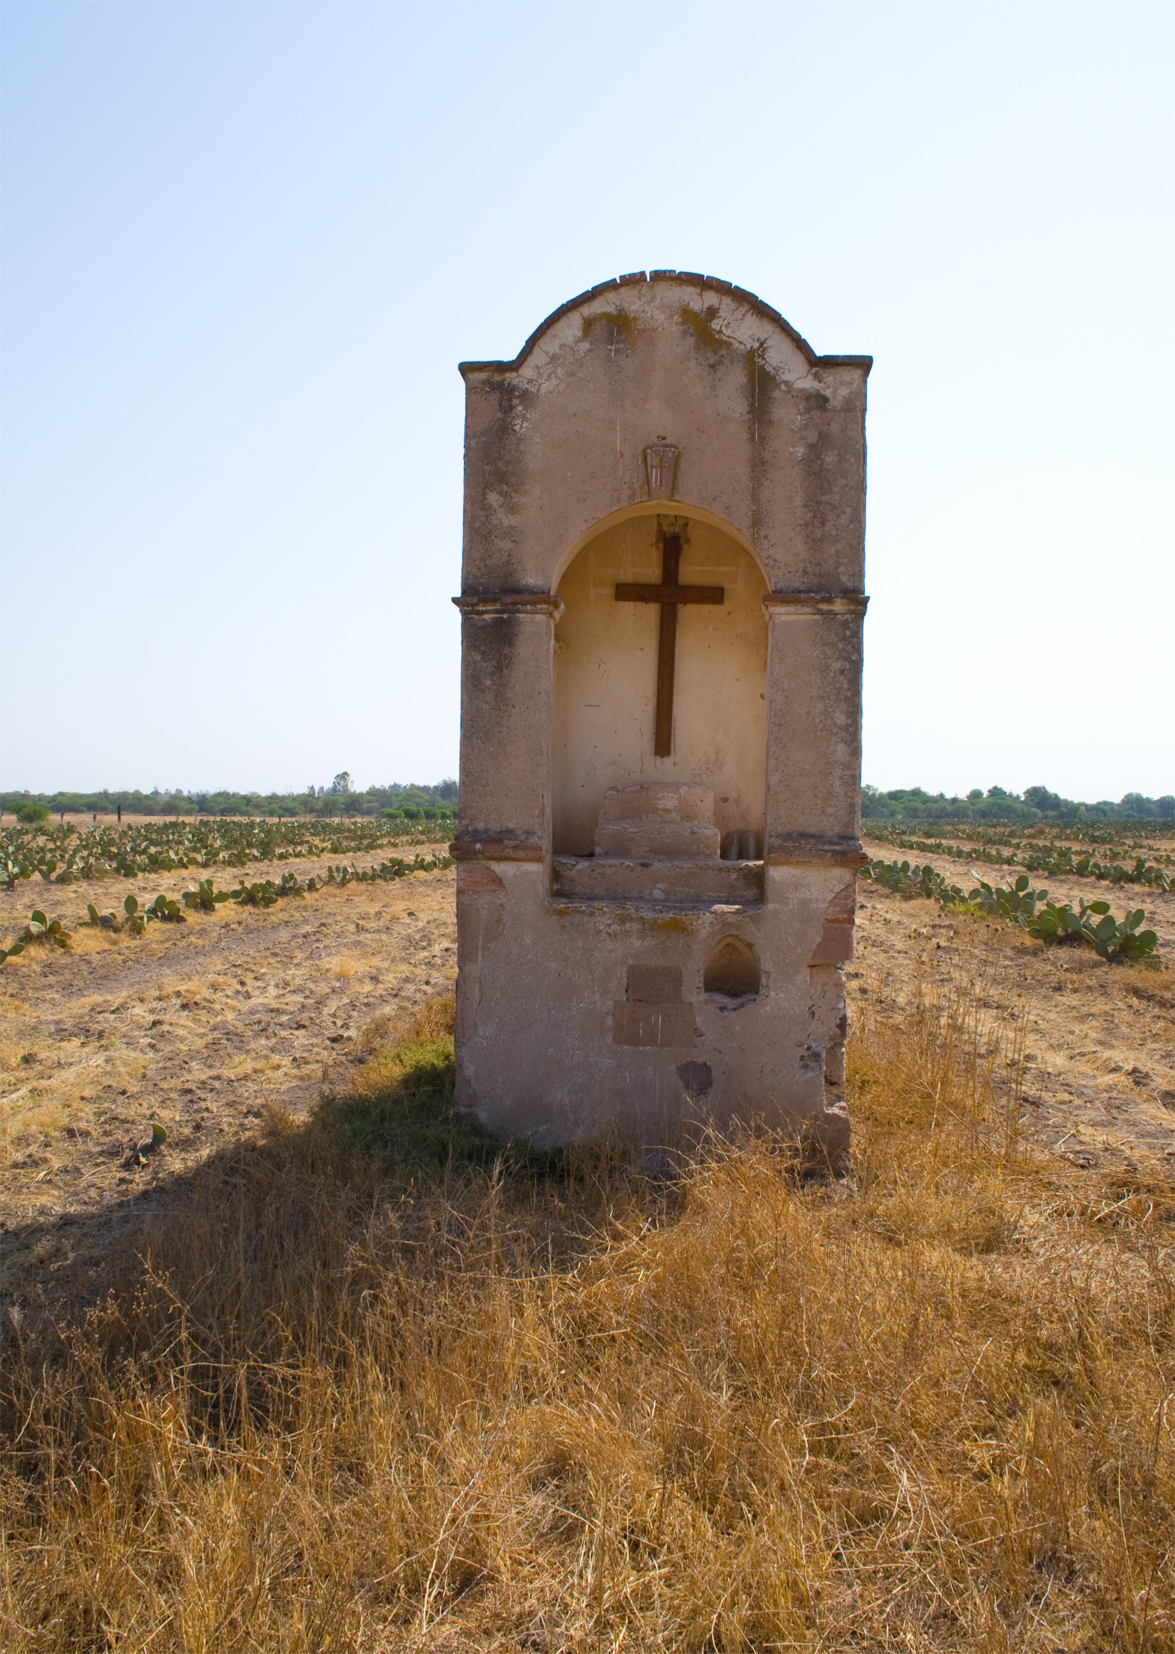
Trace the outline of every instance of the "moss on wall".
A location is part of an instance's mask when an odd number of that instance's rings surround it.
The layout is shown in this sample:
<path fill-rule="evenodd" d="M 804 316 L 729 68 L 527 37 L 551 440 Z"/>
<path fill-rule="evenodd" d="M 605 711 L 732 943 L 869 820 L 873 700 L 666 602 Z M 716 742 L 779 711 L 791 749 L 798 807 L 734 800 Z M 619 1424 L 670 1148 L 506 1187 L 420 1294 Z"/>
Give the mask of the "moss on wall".
<path fill-rule="evenodd" d="M 584 315 L 582 319 L 582 331 L 584 339 L 589 339 L 595 327 L 600 324 L 610 324 L 613 333 L 607 342 L 612 345 L 622 341 L 625 345 L 631 345 L 635 340 L 638 329 L 636 321 L 623 308 L 610 311 L 598 312 Z"/>
<path fill-rule="evenodd" d="M 717 305 L 706 306 L 704 310 L 699 311 L 685 304 L 679 312 L 679 321 L 693 332 L 695 339 L 704 349 L 713 352 L 728 348 L 734 342 L 714 325 L 719 313 Z"/>

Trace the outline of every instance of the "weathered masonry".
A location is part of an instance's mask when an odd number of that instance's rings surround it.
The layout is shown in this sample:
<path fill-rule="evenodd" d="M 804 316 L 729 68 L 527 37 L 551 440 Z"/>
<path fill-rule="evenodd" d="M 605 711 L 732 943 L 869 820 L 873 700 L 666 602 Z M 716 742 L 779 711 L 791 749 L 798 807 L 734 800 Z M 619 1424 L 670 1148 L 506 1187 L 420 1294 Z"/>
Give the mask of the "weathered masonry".
<path fill-rule="evenodd" d="M 675 1143 L 699 1120 L 765 1119 L 809 1133 L 837 1154 L 846 1146 L 844 963 L 851 957 L 859 838 L 859 750 L 864 556 L 866 356 L 817 356 L 780 315 L 753 295 L 711 277 L 659 270 L 610 280 L 562 306 L 537 329 L 514 361 L 462 364 L 467 389 L 461 764 L 458 858 L 457 1103 L 491 1127 L 545 1144 L 621 1137 L 646 1150 Z"/>

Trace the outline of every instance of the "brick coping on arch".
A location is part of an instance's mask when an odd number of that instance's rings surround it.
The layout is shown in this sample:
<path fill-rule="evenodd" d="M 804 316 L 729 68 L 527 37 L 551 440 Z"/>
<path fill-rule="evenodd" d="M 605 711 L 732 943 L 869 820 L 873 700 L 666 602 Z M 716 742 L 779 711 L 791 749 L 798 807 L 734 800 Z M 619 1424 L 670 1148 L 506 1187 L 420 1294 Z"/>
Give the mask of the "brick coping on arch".
<path fill-rule="evenodd" d="M 692 272 L 669 270 L 633 271 L 598 284 L 562 304 L 545 318 L 528 337 L 518 355 L 512 360 L 469 361 L 458 363 L 458 369 L 463 378 L 468 374 L 495 370 L 506 371 L 518 369 L 544 333 L 566 315 L 591 298 L 635 284 L 673 281 L 737 298 L 782 329 L 802 353 L 810 366 L 862 366 L 868 374 L 874 359 L 868 355 L 818 355 L 807 342 L 778 311 L 754 294 L 722 279 Z"/>

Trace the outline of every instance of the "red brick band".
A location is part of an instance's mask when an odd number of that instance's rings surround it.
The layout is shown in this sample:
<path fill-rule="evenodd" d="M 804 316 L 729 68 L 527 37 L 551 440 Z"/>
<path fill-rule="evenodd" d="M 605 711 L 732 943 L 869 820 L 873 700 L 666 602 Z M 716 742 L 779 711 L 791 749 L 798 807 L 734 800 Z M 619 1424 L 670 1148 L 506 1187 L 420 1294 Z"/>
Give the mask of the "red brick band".
<path fill-rule="evenodd" d="M 515 835 L 499 833 L 491 836 L 462 835 L 449 845 L 449 852 L 456 861 L 488 860 L 497 861 L 542 862 L 543 848 L 540 842 Z"/>
<path fill-rule="evenodd" d="M 807 838 L 771 838 L 767 844 L 766 862 L 772 866 L 837 866 L 855 870 L 867 864 L 869 858 L 862 849 L 859 840 L 813 837 Z"/>

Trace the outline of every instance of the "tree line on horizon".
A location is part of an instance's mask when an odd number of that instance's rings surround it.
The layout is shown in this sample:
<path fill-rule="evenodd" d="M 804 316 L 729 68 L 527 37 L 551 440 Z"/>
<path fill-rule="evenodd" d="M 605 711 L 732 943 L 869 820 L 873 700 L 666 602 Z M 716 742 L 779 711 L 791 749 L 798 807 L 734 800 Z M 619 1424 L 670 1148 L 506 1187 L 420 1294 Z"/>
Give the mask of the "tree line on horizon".
<path fill-rule="evenodd" d="M 396 783 L 355 790 L 348 772 L 343 771 L 327 786 L 308 786 L 305 792 L 277 793 L 166 790 L 34 793 L 26 791 L 0 792 L 0 811 L 12 813 L 18 804 L 41 806 L 53 813 L 117 814 L 119 808 L 128 815 L 248 817 L 308 816 L 326 819 L 375 816 L 400 811 L 408 818 L 436 819 L 454 814 L 459 784 L 451 777 L 434 784 Z M 867 784 L 862 790 L 862 820 L 870 821 L 1012 822 L 1019 823 L 1139 820 L 1175 822 L 1175 794 L 1154 798 L 1130 791 L 1119 801 L 1103 800 L 1090 803 L 1068 799 L 1042 786 L 1029 787 L 1019 795 L 994 785 L 985 792 L 977 787 L 965 796 L 927 793 L 921 787 L 883 791 Z"/>
<path fill-rule="evenodd" d="M 155 817 L 282 817 L 307 816 L 324 819 L 377 816 L 390 812 L 402 812 L 409 820 L 421 816 L 434 819 L 455 814 L 457 781 L 449 777 L 435 784 L 396 783 L 359 790 L 352 789 L 350 774 L 344 770 L 327 786 L 309 785 L 304 792 L 273 793 L 169 789 L 137 790 L 59 791 L 52 794 L 8 791 L 0 794 L 0 812 L 13 813 L 19 804 L 39 806 L 56 815 L 63 813 L 119 814 Z"/>
<path fill-rule="evenodd" d="M 1119 801 L 1103 800 L 1090 803 L 1065 798 L 1040 785 L 1028 787 L 1019 795 L 997 786 L 972 790 L 965 796 L 927 793 L 921 788 L 881 791 L 869 784 L 862 788 L 862 820 L 990 822 L 1008 822 L 1029 825 L 1048 821 L 1064 822 L 1136 820 L 1175 821 L 1175 795 L 1169 794 L 1154 798 L 1130 791 Z"/>

